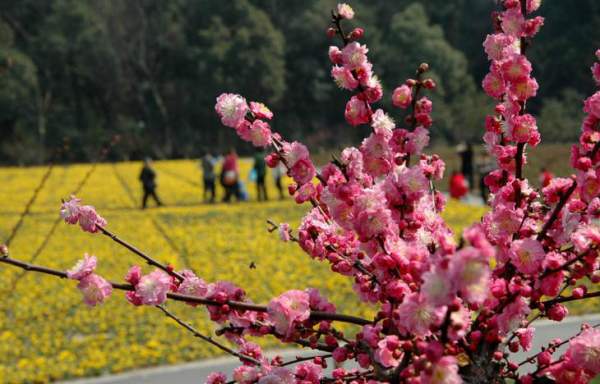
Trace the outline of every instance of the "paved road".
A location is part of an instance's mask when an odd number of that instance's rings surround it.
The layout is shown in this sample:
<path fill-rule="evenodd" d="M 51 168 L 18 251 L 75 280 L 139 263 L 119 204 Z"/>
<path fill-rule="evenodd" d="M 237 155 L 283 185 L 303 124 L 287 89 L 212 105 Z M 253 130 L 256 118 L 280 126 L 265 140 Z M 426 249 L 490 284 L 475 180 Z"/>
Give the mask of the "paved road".
<path fill-rule="evenodd" d="M 225 357 L 173 366 L 144 369 L 122 374 L 97 378 L 62 382 L 62 384 L 124 384 L 128 383 L 153 384 L 202 384 L 210 372 L 217 371 L 230 372 L 240 364 L 236 359 Z M 521 353 L 517 355 L 516 361 L 520 361 L 538 351 L 551 340 L 555 338 L 566 339 L 579 331 L 581 323 L 586 322 L 593 325 L 600 322 L 600 314 L 578 317 L 572 317 L 560 323 L 541 321 L 534 324 L 536 331 L 532 351 L 526 355 Z M 286 360 L 299 356 L 311 355 L 311 350 L 283 350 L 268 352 L 267 356 L 281 355 Z"/>

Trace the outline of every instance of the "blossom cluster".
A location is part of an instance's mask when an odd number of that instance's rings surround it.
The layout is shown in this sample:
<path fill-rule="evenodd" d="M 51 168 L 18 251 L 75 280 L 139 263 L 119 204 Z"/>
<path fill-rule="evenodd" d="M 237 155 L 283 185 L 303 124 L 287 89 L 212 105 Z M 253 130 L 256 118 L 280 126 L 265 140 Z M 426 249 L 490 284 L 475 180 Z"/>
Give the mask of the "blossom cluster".
<path fill-rule="evenodd" d="M 82 260 L 78 261 L 71 269 L 67 270 L 67 277 L 79 281 L 77 288 L 82 292 L 84 302 L 88 305 L 92 307 L 102 303 L 112 294 L 112 285 L 102 277 L 94 273 L 94 271 L 97 265 L 97 257 L 85 254 Z"/>
<path fill-rule="evenodd" d="M 310 257 L 329 263 L 333 272 L 352 278 L 358 298 L 378 308 L 374 319 L 358 319 L 336 314 L 336 307 L 312 288 L 288 291 L 271 300 L 267 306 L 254 305 L 241 288 L 224 281 L 208 284 L 189 270 L 177 272 L 144 256 L 145 260 L 159 268 L 144 276 L 140 266 L 131 267 L 127 275 L 126 299 L 134 305 L 160 305 L 173 296 L 192 305 L 205 304 L 211 319 L 219 325 L 218 333 L 237 345 L 242 365 L 232 373 L 237 383 L 320 383 L 324 380 L 370 384 L 390 382 L 427 383 L 496 382 L 510 379 L 526 384 L 538 382 L 585 383 L 600 373 L 600 331 L 587 325 L 577 336 L 565 342 L 556 339 L 536 355 L 520 364 L 512 360 L 511 353 L 530 350 L 535 329 L 530 324 L 539 317 L 561 322 L 569 313 L 563 303 L 598 296 L 600 291 L 589 292 L 587 282 L 600 283 L 599 259 L 600 225 L 600 91 L 584 101 L 585 118 L 579 143 L 573 146 L 571 160 L 575 175 L 556 179 L 538 191 L 522 175 L 528 147 L 535 147 L 541 140 L 535 117 L 526 111 L 527 102 L 539 88 L 525 51 L 545 20 L 532 14 L 540 7 L 540 0 L 503 0 L 501 11 L 494 14 L 495 30 L 483 44 L 491 64 L 482 88 L 497 101 L 493 114 L 487 116 L 483 141 L 499 167 L 484 178 L 491 192 L 489 213 L 465 230 L 459 243 L 440 215 L 446 201 L 434 184 L 444 176 L 445 164 L 438 156 L 423 154 L 433 124 L 431 99 L 419 94 L 437 87 L 433 80 L 425 77 L 430 67 L 425 63 L 391 94 L 391 103 L 404 116 L 397 125 L 391 115 L 375 105 L 383 99 L 383 88 L 367 58 L 368 48 L 359 42 L 365 32 L 360 27 L 345 35 L 341 24 L 354 18 L 354 9 L 341 3 L 332 14 L 331 37 L 338 36 L 343 45 L 329 47 L 332 79 L 351 94 L 344 115 L 349 125 L 370 125 L 371 133 L 358 147 L 346 147 L 338 158 L 317 171 L 304 144 L 286 141 L 267 124 L 274 114 L 262 103 L 248 102 L 240 95 L 225 93 L 217 98 L 215 109 L 224 125 L 235 129 L 240 137 L 258 147 L 273 146 L 265 161 L 271 168 L 283 163 L 294 182 L 289 189 L 298 204 L 309 202 L 312 206 L 295 233 L 287 223 L 278 227 L 281 240 L 296 242 Z M 321 355 L 289 369 L 278 357 L 269 361 L 247 337 L 266 336 L 328 352 L 337 364 L 353 359 L 359 368 L 334 370 L 331 378 L 324 378 L 325 359 Z M 97 259 L 87 256 L 66 275 L 79 281 L 86 303 L 96 305 L 110 295 L 110 284 L 93 273 Z M 74 198 L 62 204 L 61 215 L 68 224 L 79 223 L 84 231 L 106 233 L 106 222 L 93 209 Z M 363 326 L 354 337 L 348 337 L 334 327 L 333 319 Z M 228 381 L 224 373 L 211 374 L 207 383 L 218 384 Z M 521 374 L 517 368 L 525 363 L 536 364 L 533 373 Z M 558 347 L 567 342 L 569 346 L 563 356 L 555 356 Z M 595 63 L 591 71 L 597 83 L 600 63 Z"/>
<path fill-rule="evenodd" d="M 80 204 L 81 200 L 72 195 L 70 200 L 63 202 L 60 211 L 61 218 L 68 224 L 79 224 L 82 229 L 87 232 L 94 233 L 98 232 L 100 228 L 106 226 L 107 221 L 98 214 L 93 206 Z"/>
<path fill-rule="evenodd" d="M 541 140 L 535 117 L 526 112 L 526 103 L 539 89 L 525 50 L 544 23 L 542 16 L 529 16 L 538 10 L 541 1 L 505 0 L 502 11 L 495 14 L 496 31 L 487 37 L 483 45 L 492 65 L 482 84 L 485 92 L 498 101 L 493 115 L 487 116 L 484 142 L 499 166 L 484 179 L 491 191 L 491 212 L 464 232 L 460 247 L 438 213 L 444 208 L 444 198 L 432 185 L 443 176 L 444 164 L 440 157 L 421 154 L 430 137 L 432 103 L 427 97 L 418 97 L 420 90 L 436 88 L 433 80 L 421 78 L 429 69 L 425 63 L 417 69 L 417 79 L 409 79 L 393 91 L 391 103 L 397 108 L 410 110 L 404 121 L 407 127 L 397 126 L 390 115 L 373 105 L 383 98 L 382 87 L 367 56 L 369 49 L 358 41 L 364 33 L 359 27 L 346 36 L 340 27 L 341 21 L 353 17 L 354 13 L 334 13 L 329 35 L 340 35 L 343 47 L 329 47 L 333 79 L 339 87 L 353 93 L 345 108 L 345 118 L 351 126 L 370 124 L 372 132 L 359 147 L 344 148 L 339 159 L 323 167 L 317 176 L 319 183 L 310 196 L 313 207 L 299 226 L 297 242 L 311 257 L 330 262 L 333 271 L 354 277 L 356 293 L 362 300 L 379 304 L 378 325 L 365 325 L 357 340 L 337 347 L 332 354 L 337 363 L 352 358 L 363 368 L 376 366 L 408 382 L 436 382 L 434 377 L 445 377 L 446 382 L 462 382 L 457 357 L 464 353 L 474 360 L 460 371 L 465 378 L 477 371 L 474 354 L 488 353 L 496 359 L 491 373 L 518 379 L 517 366 L 503 352 L 505 347 L 511 352 L 530 349 L 535 330 L 526 320 L 532 311 L 558 322 L 568 314 L 561 295 L 569 286 L 574 286 L 569 300 L 583 297 L 588 293 L 582 279 L 598 282 L 598 214 L 600 185 L 597 181 L 598 141 L 598 95 L 586 99 L 582 142 L 573 149 L 572 163 L 578 174 L 572 178 L 558 178 L 538 192 L 522 176 L 522 168 L 526 163 L 526 146 L 535 147 Z M 538 363 L 538 373 L 566 383 L 562 376 L 600 374 L 566 358 L 559 358 L 562 369 L 572 370 L 571 375 L 556 375 L 555 362 Z M 268 159 L 287 157 L 289 148 L 278 145 Z M 282 317 L 295 318 L 293 312 L 278 307 Z M 590 347 L 585 353 L 593 354 L 600 346 L 582 342 Z M 525 375 L 522 382 L 531 382 L 535 376 Z M 591 68 L 597 81 L 598 63 Z M 289 229 L 285 223 L 284 238 L 288 240 Z M 578 336 L 589 340 L 591 331 Z M 411 166 L 411 156 L 420 160 Z M 309 201 L 296 195 L 297 202 Z M 544 301 L 545 296 L 557 299 Z"/>

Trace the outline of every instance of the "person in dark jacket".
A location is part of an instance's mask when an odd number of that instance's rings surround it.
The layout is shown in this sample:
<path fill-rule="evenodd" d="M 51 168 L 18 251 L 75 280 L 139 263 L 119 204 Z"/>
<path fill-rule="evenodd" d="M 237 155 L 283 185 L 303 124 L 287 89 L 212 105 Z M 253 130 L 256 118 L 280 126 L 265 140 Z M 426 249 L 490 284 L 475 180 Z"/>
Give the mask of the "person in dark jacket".
<path fill-rule="evenodd" d="M 265 183 L 266 169 L 266 164 L 264 159 L 265 153 L 262 151 L 257 151 L 254 156 L 254 161 L 253 170 L 255 173 L 256 179 L 257 197 L 258 201 L 267 201 L 268 199 L 267 191 Z"/>
<path fill-rule="evenodd" d="M 142 184 L 143 190 L 142 209 L 145 209 L 147 205 L 147 199 L 151 196 L 159 207 L 162 203 L 156 193 L 156 174 L 152 167 L 152 162 L 150 158 L 146 158 L 144 161 L 144 165 L 140 174 L 139 178 Z"/>
<path fill-rule="evenodd" d="M 474 169 L 473 165 L 474 153 L 472 144 L 469 141 L 465 146 L 461 145 L 459 150 L 459 154 L 461 159 L 461 172 L 468 182 L 468 188 L 473 188 L 474 176 Z"/>

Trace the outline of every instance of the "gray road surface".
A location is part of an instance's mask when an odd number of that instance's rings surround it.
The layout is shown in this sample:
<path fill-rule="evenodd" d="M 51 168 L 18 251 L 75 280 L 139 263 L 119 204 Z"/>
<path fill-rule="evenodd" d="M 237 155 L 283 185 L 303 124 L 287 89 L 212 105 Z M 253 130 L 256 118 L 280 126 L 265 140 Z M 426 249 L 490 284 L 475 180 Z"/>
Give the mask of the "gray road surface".
<path fill-rule="evenodd" d="M 229 374 L 239 363 L 237 359 L 226 357 L 179 365 L 144 369 L 121 374 L 96 378 L 62 382 L 62 384 L 124 384 L 129 383 L 152 384 L 203 384 L 208 374 L 214 371 L 222 371 Z M 514 361 L 521 361 L 526 357 L 540 351 L 541 346 L 545 345 L 551 340 L 555 338 L 565 339 L 575 334 L 579 331 L 581 323 L 586 322 L 593 325 L 600 322 L 600 314 L 577 317 L 571 317 L 560 323 L 548 321 L 540 321 L 534 324 L 536 331 L 532 350 L 528 354 L 519 353 Z M 296 356 L 305 356 L 315 353 L 309 350 L 285 350 L 268 352 L 267 356 L 281 355 L 286 360 L 292 359 Z"/>

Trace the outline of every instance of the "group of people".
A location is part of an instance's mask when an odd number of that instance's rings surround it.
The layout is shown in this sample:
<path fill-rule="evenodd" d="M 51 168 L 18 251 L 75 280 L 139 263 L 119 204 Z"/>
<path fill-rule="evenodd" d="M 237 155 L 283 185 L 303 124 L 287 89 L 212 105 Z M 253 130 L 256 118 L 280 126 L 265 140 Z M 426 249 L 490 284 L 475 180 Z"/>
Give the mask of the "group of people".
<path fill-rule="evenodd" d="M 238 201 L 244 201 L 248 200 L 248 194 L 240 173 L 237 152 L 233 148 L 223 157 L 219 156 L 213 153 L 207 152 L 200 161 L 200 167 L 202 171 L 204 188 L 203 197 L 205 202 L 215 203 L 216 195 L 217 176 L 222 187 L 224 192 L 223 202 L 229 202 L 234 198 Z M 269 200 L 266 185 L 266 180 L 267 167 L 264 158 L 266 153 L 259 151 L 253 156 L 253 165 L 247 179 L 256 184 L 257 197 L 258 201 L 265 201 Z M 282 179 L 285 173 L 280 166 L 271 170 L 274 181 L 274 183 L 279 193 L 280 200 L 284 198 Z M 221 172 L 217 175 L 217 164 L 222 160 Z"/>
<path fill-rule="evenodd" d="M 203 202 L 215 203 L 216 199 L 217 179 L 224 191 L 223 202 L 229 202 L 234 198 L 238 201 L 245 201 L 249 198 L 246 186 L 240 174 L 239 161 L 235 148 L 223 156 L 207 151 L 200 161 L 199 166 L 202 172 L 203 186 Z M 148 199 L 152 198 L 158 207 L 163 205 L 157 194 L 156 173 L 152 166 L 151 158 L 146 158 L 139 178 L 143 188 L 142 209 L 147 207 Z M 256 184 L 257 197 L 258 201 L 265 201 L 269 200 L 266 184 L 267 167 L 264 159 L 265 153 L 260 151 L 255 153 L 251 170 L 248 179 Z M 285 171 L 281 165 L 272 169 L 271 173 L 280 198 L 284 199 L 283 180 Z M 219 162 L 221 163 L 220 173 L 217 169 Z"/>
<path fill-rule="evenodd" d="M 475 185 L 474 185 L 476 173 L 479 179 L 479 194 L 484 203 L 487 203 L 488 197 L 490 192 L 484 181 L 486 175 L 496 168 L 496 164 L 487 152 L 484 152 L 481 157 L 474 165 L 475 155 L 472 144 L 468 143 L 459 145 L 457 149 L 460 160 L 460 171 L 452 171 L 449 181 L 449 193 L 452 198 L 460 199 L 466 196 L 471 191 L 475 191 Z M 540 185 L 544 187 L 548 185 L 554 176 L 552 173 L 545 168 L 541 168 L 540 172 L 539 181 Z"/>

